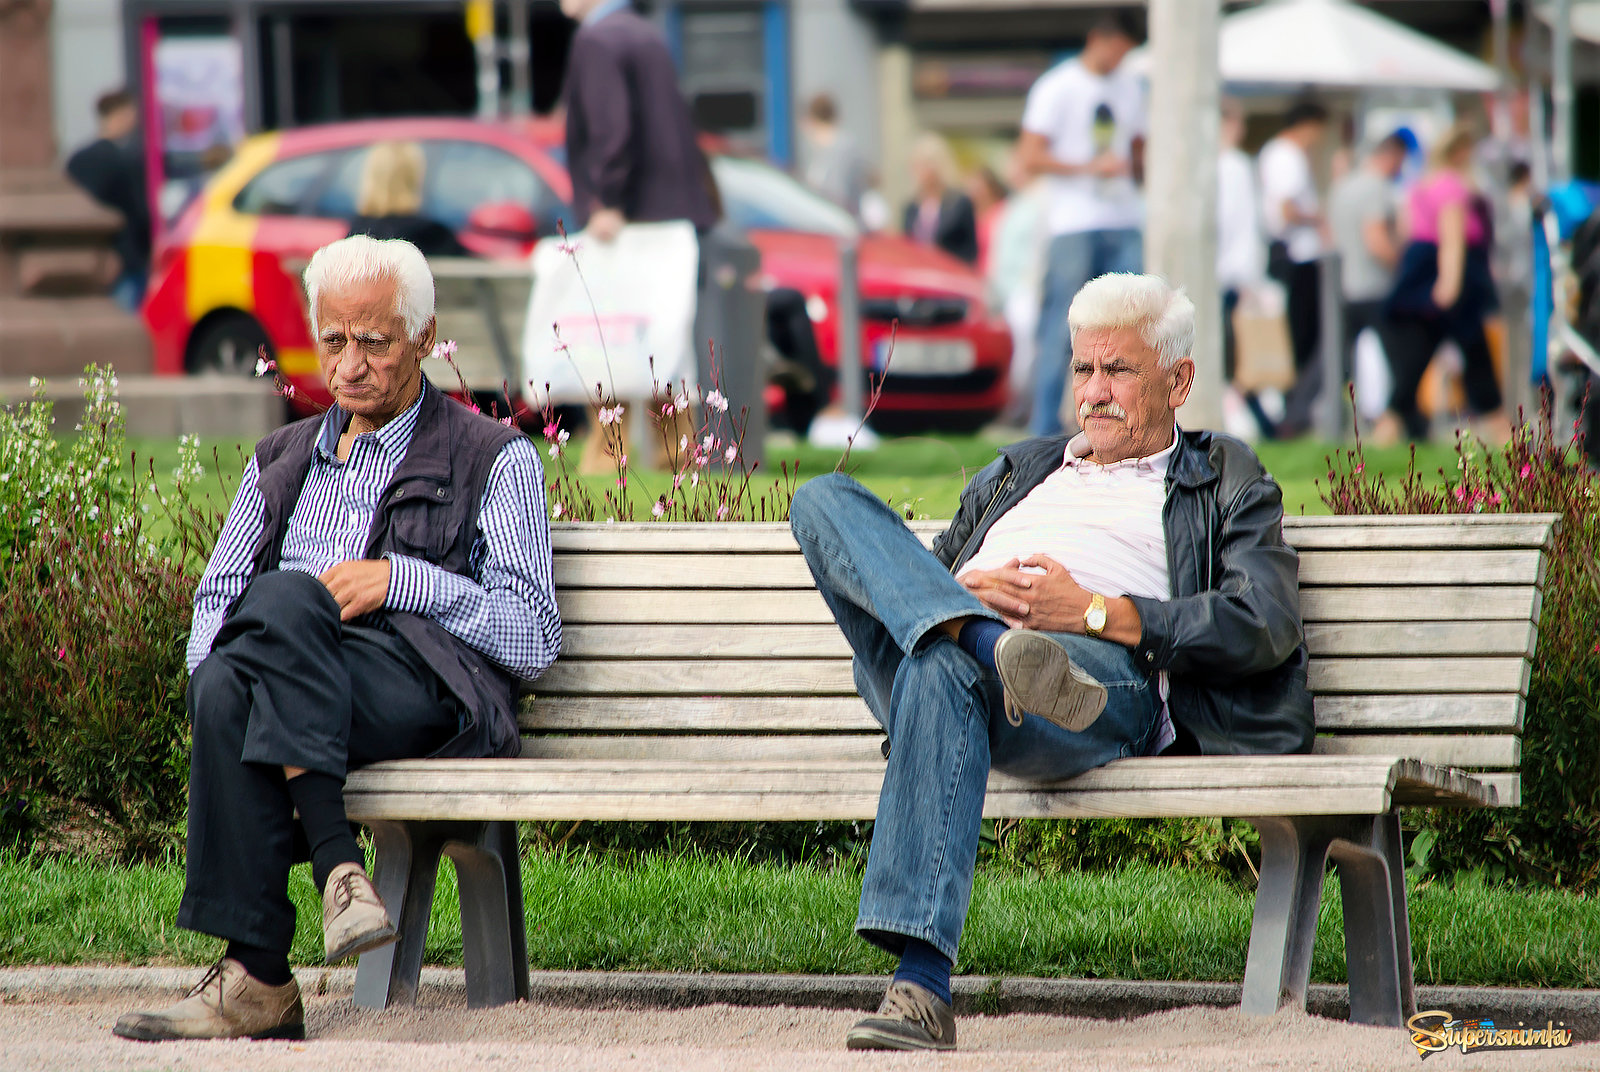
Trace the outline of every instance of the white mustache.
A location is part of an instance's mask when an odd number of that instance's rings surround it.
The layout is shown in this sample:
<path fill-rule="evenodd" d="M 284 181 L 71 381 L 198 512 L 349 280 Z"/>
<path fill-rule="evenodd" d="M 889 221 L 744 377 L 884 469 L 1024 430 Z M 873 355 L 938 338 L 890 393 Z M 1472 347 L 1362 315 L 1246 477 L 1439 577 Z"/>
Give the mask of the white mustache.
<path fill-rule="evenodd" d="M 1127 415 L 1125 410 L 1116 402 L 1112 401 L 1098 405 L 1085 402 L 1078 409 L 1078 419 L 1080 424 L 1092 416 L 1102 416 L 1117 419 L 1125 419 Z"/>

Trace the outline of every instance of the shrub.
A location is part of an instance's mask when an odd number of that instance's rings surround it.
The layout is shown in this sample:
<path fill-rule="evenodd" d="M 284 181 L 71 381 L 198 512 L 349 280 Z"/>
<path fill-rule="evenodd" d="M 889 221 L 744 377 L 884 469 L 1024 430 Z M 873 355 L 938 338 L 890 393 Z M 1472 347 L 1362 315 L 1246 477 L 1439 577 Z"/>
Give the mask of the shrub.
<path fill-rule="evenodd" d="M 1457 435 L 1457 472 L 1440 471 L 1438 481 L 1425 480 L 1416 470 L 1415 457 L 1397 488 L 1366 472 L 1361 446 L 1330 458 L 1325 502 L 1335 514 L 1557 513 L 1561 517 L 1546 576 L 1535 661 L 1525 715 L 1521 807 L 1470 812 L 1426 811 L 1417 820 L 1431 835 L 1414 838 L 1412 854 L 1417 864 L 1438 874 L 1478 868 L 1490 875 L 1589 890 L 1600 884 L 1600 572 L 1595 551 L 1600 545 L 1600 478 L 1584 467 L 1581 440 L 1559 444 L 1547 418 L 1520 425 L 1503 449 L 1489 451 L 1471 437 Z"/>
<path fill-rule="evenodd" d="M 162 495 L 153 478 L 134 480 L 137 467 L 124 467 L 122 418 L 111 371 L 90 367 L 85 383 L 88 411 L 67 451 L 49 434 L 54 415 L 39 386 L 32 401 L 0 414 L 0 713 L 0 836 L 9 841 L 108 854 L 124 861 L 160 856 L 181 832 L 188 770 L 185 651 L 194 581 L 190 571 L 208 553 L 221 516 L 191 490 L 200 472 L 197 441 L 185 440 L 173 496 Z M 152 539 L 152 518 L 165 530 Z"/>

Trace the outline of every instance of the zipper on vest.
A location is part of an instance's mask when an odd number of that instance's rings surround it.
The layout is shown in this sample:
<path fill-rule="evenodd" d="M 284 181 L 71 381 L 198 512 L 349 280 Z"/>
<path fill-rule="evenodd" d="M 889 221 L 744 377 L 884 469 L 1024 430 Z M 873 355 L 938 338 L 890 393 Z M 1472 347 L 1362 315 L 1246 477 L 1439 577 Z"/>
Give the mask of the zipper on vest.
<path fill-rule="evenodd" d="M 971 533 L 953 562 L 952 572 L 961 561 L 966 557 L 967 551 L 973 541 L 983 527 L 983 523 L 1008 485 L 1014 474 L 1013 470 L 1006 473 L 974 527 Z"/>

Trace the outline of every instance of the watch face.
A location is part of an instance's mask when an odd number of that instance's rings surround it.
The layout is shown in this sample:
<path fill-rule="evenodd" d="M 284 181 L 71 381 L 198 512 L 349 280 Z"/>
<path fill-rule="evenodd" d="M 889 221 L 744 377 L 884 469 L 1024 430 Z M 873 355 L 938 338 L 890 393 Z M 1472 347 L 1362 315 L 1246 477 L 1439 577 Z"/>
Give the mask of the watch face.
<path fill-rule="evenodd" d="M 1102 630 L 1106 623 L 1106 611 L 1100 607 L 1091 607 L 1085 616 L 1086 623 L 1090 629 L 1097 631 Z"/>

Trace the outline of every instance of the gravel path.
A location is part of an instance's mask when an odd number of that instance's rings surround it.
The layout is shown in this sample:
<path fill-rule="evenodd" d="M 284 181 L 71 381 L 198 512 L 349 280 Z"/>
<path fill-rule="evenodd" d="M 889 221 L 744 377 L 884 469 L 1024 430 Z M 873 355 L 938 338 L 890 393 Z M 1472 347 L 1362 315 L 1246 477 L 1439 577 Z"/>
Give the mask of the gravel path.
<path fill-rule="evenodd" d="M 1356 1026 L 1287 1011 L 1271 1018 L 1249 1018 L 1235 1009 L 1185 1008 L 1118 1022 L 1024 1014 L 960 1019 L 961 1052 L 954 1055 L 851 1054 L 842 1048 L 843 1034 L 859 1013 L 824 1009 L 714 1005 L 680 1010 L 590 1010 L 525 1003 L 488 1010 L 469 1011 L 459 997 L 425 994 L 418 1007 L 377 1012 L 353 1007 L 346 995 L 307 996 L 309 1042 L 143 1044 L 117 1039 L 108 1030 L 119 1014 L 133 1007 L 160 1007 L 166 1000 L 102 994 L 73 1002 L 8 995 L 0 1010 L 0 1070 L 7 1072 L 108 1072 L 112 1070 L 236 1070 L 240 1072 L 426 1070 L 517 1072 L 559 1068 L 563 1072 L 713 1070 L 748 1072 L 849 1069 L 1009 1070 L 1215 1072 L 1239 1070 L 1409 1070 L 1514 1069 L 1520 1072 L 1600 1068 L 1600 1045 L 1579 1045 L 1567 1050 L 1436 1055 L 1423 1066 L 1403 1031 Z"/>

